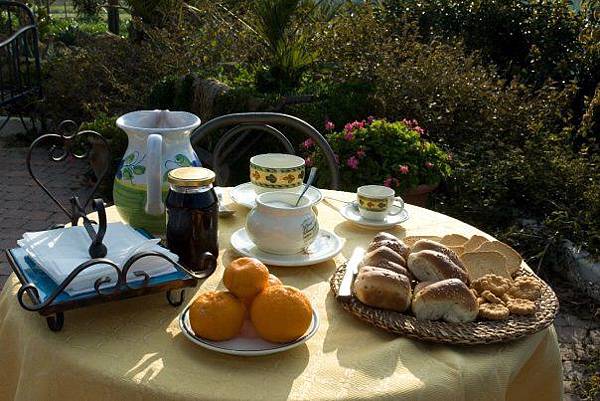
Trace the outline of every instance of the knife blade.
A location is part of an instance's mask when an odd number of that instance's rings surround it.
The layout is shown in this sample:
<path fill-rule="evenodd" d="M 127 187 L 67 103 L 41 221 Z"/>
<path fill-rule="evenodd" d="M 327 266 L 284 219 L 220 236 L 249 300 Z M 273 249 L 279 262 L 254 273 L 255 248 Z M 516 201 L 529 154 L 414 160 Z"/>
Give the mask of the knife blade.
<path fill-rule="evenodd" d="M 352 286 L 354 277 L 358 272 L 358 268 L 366 251 L 362 247 L 358 247 L 354 249 L 351 257 L 346 265 L 346 270 L 342 279 L 338 292 L 338 297 L 352 297 Z"/>

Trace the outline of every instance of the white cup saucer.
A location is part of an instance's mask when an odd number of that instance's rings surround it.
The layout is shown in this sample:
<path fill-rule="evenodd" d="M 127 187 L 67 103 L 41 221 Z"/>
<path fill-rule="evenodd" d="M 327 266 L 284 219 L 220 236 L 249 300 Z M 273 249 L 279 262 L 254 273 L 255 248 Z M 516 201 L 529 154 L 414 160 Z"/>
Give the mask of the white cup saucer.
<path fill-rule="evenodd" d="M 231 190 L 230 195 L 233 202 L 251 209 L 256 206 L 256 199 L 257 195 L 251 182 L 246 182 L 235 187 Z M 304 195 L 308 197 L 311 203 L 316 203 L 320 202 L 323 196 L 321 192 L 318 188 L 311 186 Z"/>
<path fill-rule="evenodd" d="M 394 215 L 390 214 L 386 216 L 384 220 L 374 220 L 366 219 L 361 216 L 356 202 L 350 202 L 343 206 L 339 211 L 341 215 L 349 221 L 364 228 L 379 229 L 384 229 L 391 228 L 404 222 L 409 219 L 409 215 L 406 209 L 404 209 L 399 213 Z"/>
<path fill-rule="evenodd" d="M 289 255 L 279 255 L 266 252 L 259 249 L 250 238 L 245 228 L 242 228 L 233 233 L 229 240 L 232 246 L 239 254 L 249 257 L 253 257 L 268 265 L 291 267 L 312 265 L 323 262 L 332 258 L 341 252 L 344 244 L 344 240 L 335 234 L 324 229 L 320 229 L 316 239 L 308 248 L 306 251 L 297 254 Z"/>

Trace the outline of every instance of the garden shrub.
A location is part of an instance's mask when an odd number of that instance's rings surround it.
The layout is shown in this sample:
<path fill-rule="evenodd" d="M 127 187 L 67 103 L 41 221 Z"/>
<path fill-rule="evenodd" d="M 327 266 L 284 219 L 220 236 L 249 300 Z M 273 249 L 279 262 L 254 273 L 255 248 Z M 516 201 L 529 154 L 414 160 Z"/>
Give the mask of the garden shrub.
<path fill-rule="evenodd" d="M 188 74 L 182 77 L 174 76 L 165 77 L 152 87 L 146 101 L 146 108 L 151 109 L 166 109 L 191 112 L 194 93 L 193 94 L 194 74 Z"/>
<path fill-rule="evenodd" d="M 357 187 L 366 183 L 384 185 L 396 189 L 400 193 L 423 184 L 436 186 L 450 174 L 449 159 L 447 154 L 437 146 L 427 141 L 422 137 L 424 131 L 416 121 L 406 121 L 391 122 L 370 118 L 345 124 L 339 131 L 329 133 L 326 137 L 338 160 L 340 172 L 340 189 L 354 193 Z M 303 143 L 303 148 L 308 154 L 306 158 L 308 165 L 317 165 L 321 171 L 327 171 L 327 166 L 322 153 L 314 149 L 314 142 L 310 139 Z M 327 183 L 330 178 L 321 173 L 318 182 L 322 185 Z M 327 128 L 334 130 L 333 123 L 327 122 Z"/>

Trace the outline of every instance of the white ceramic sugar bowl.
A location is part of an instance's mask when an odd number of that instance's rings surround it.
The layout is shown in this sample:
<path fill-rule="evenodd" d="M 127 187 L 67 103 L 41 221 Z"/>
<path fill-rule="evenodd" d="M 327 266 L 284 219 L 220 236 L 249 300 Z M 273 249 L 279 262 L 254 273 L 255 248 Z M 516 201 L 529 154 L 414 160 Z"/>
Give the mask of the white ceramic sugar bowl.
<path fill-rule="evenodd" d="M 246 222 L 246 230 L 250 238 L 258 248 L 265 252 L 282 255 L 289 255 L 302 252 L 316 239 L 319 229 L 317 217 L 312 207 L 315 202 L 311 202 L 308 197 L 303 196 L 298 205 L 293 207 L 298 198 L 299 194 L 288 192 L 268 192 L 260 195 L 256 198 L 257 206 L 249 212 Z"/>

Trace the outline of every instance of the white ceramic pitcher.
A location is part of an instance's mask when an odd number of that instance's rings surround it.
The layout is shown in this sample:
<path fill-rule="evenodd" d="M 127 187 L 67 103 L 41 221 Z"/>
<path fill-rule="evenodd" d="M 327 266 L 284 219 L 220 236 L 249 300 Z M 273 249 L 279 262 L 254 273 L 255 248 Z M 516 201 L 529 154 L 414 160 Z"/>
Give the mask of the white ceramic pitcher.
<path fill-rule="evenodd" d="M 128 134 L 128 147 L 116 173 L 113 192 L 114 202 L 122 218 L 134 227 L 139 227 L 158 234 L 164 233 L 166 221 L 164 202 L 168 190 L 167 175 L 170 170 L 180 167 L 199 166 L 200 162 L 191 145 L 190 133 L 201 124 L 200 118 L 191 113 L 178 111 L 160 110 L 145 110 L 128 113 L 118 118 L 116 124 Z"/>

